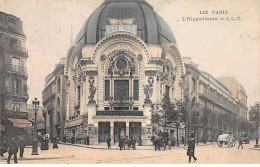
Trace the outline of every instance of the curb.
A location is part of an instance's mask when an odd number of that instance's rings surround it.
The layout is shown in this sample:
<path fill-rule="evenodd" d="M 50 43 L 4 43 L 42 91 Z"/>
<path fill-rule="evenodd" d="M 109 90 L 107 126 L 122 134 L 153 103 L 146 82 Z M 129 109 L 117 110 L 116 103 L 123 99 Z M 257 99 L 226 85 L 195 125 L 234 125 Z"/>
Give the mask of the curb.
<path fill-rule="evenodd" d="M 58 144 L 69 145 L 79 147 L 83 147 L 93 149 L 99 149 L 108 150 L 107 147 L 98 147 L 86 145 L 77 144 L 65 143 L 60 143 Z M 139 150 L 154 150 L 154 146 L 143 146 L 145 147 L 141 146 L 137 147 L 139 146 L 135 147 Z M 180 146 L 178 147 L 171 147 L 171 149 L 176 149 L 185 148 L 189 146 Z M 211 144 L 195 145 L 198 146 L 207 146 L 215 144 L 213 143 L 209 143 Z M 121 150 L 118 148 L 113 148 L 112 146 L 111 150 Z M 128 150 L 127 148 L 126 150 Z"/>
<path fill-rule="evenodd" d="M 67 158 L 71 158 L 74 156 L 67 156 L 69 157 L 62 156 L 60 157 L 46 157 L 36 158 L 38 157 L 34 158 L 24 158 L 20 159 L 22 158 L 17 158 L 18 161 L 31 160 L 39 160 L 54 159 L 60 159 Z M 7 158 L 1 158 L 1 160 L 7 160 Z"/>

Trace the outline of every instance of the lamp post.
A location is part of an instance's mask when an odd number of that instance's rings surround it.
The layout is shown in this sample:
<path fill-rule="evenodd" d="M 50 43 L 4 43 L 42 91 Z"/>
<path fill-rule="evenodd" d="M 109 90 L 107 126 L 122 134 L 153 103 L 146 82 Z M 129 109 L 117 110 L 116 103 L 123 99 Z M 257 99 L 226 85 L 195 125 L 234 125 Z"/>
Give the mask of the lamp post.
<path fill-rule="evenodd" d="M 33 107 L 34 112 L 35 110 L 35 115 L 34 128 L 35 132 L 34 139 L 32 141 L 32 154 L 30 155 L 39 155 L 38 152 L 38 140 L 37 129 L 36 125 L 37 119 L 37 112 L 39 108 L 39 101 L 37 99 L 36 97 L 34 101 L 32 101 Z"/>

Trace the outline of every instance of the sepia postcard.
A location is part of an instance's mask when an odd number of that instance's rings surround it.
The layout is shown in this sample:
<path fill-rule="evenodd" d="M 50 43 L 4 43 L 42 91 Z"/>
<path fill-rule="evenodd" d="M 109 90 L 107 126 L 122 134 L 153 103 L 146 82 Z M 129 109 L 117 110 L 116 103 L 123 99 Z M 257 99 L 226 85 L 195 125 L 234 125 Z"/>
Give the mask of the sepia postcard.
<path fill-rule="evenodd" d="M 0 0 L 0 140 L 0 164 L 144 164 L 191 164 L 195 165 L 206 164 L 260 164 L 260 149 L 259 144 L 260 122 L 260 0 L 85 0 Z"/>

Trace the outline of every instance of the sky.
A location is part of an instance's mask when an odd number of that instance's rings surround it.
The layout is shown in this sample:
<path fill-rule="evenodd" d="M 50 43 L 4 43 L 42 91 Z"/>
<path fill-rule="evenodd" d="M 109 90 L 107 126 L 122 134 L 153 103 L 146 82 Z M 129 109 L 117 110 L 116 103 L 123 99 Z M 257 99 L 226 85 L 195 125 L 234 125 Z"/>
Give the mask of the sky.
<path fill-rule="evenodd" d="M 153 7 L 156 12 L 168 23 L 172 30 L 177 41 L 178 48 L 183 57 L 190 57 L 194 63 L 198 64 L 200 70 L 208 72 L 216 78 L 223 76 L 233 76 L 240 82 L 247 91 L 248 99 L 248 106 L 253 105 L 256 101 L 260 101 L 260 0 L 147 0 Z M 86 20 L 95 9 L 100 6 L 103 0 L 22 0 L 0 0 L 0 11 L 17 16 L 23 21 L 23 28 L 24 32 L 27 37 L 27 45 L 29 56 L 27 64 L 29 72 L 28 84 L 29 86 L 29 105 L 36 96 L 42 103 L 42 93 L 45 83 L 45 77 L 53 71 L 55 66 L 61 58 L 66 56 L 68 50 L 71 45 L 71 39 L 74 39 Z M 201 21 L 195 22 L 187 21 L 183 21 L 183 17 L 191 17 L 196 18 L 207 17 L 230 17 L 236 18 L 240 16 L 240 21 Z M 212 14 L 212 11 L 217 11 L 224 10 L 229 14 Z M 208 10 L 208 14 L 200 14 L 200 11 Z"/>

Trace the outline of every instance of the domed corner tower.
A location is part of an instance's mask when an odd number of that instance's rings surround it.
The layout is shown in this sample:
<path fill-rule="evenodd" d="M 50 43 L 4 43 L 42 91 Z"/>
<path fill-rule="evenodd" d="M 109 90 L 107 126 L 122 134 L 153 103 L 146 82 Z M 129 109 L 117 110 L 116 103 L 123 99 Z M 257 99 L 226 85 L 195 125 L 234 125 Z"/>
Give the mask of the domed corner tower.
<path fill-rule="evenodd" d="M 183 77 L 185 73 L 182 59 L 177 47 L 175 38 L 169 26 L 153 9 L 153 7 L 144 0 L 106 0 L 92 13 L 83 26 L 76 38 L 75 43 L 70 49 L 67 56 L 67 63 L 65 69 L 65 73 L 68 79 L 67 82 L 67 131 L 68 137 L 76 137 L 83 134 L 88 135 L 93 143 L 105 142 L 109 136 L 113 143 L 118 142 L 120 137 L 135 138 L 137 142 L 141 139 L 144 143 L 149 143 L 151 136 L 158 131 L 152 124 L 151 106 L 159 104 L 164 95 L 168 96 L 171 100 L 183 98 Z M 174 132 L 173 128 L 168 128 L 169 132 Z M 72 122 L 79 125 L 75 126 Z M 84 124 L 86 127 L 84 131 Z"/>

